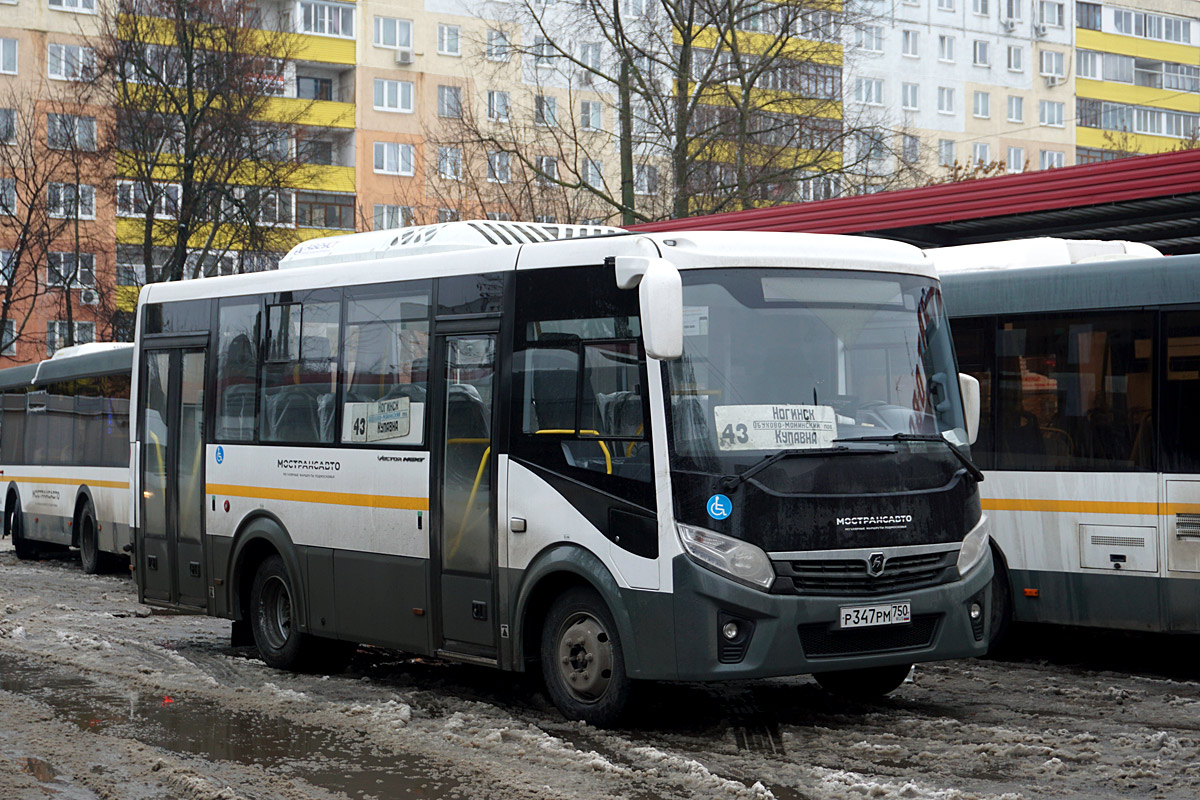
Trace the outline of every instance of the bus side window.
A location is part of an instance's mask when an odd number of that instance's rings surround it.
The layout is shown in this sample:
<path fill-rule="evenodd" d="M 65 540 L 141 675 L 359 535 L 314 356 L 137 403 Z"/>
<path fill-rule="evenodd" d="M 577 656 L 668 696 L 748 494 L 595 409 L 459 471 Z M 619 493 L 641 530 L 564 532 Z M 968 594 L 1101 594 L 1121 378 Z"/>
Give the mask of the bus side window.
<path fill-rule="evenodd" d="M 344 340 L 344 371 L 341 377 L 344 409 L 340 441 L 344 443 L 355 441 L 352 425 L 355 411 L 384 401 L 407 400 L 409 408 L 409 429 L 391 438 L 369 439 L 364 443 L 370 446 L 421 445 L 424 441 L 424 423 L 427 392 L 431 281 L 412 281 L 390 284 L 347 288 L 346 317 Z"/>
<path fill-rule="evenodd" d="M 1163 389 L 1162 420 L 1163 472 L 1196 474 L 1200 472 L 1200 379 L 1200 310 L 1169 312 L 1166 316 L 1166 371 Z"/>
<path fill-rule="evenodd" d="M 216 408 L 216 428 L 215 437 L 217 441 L 252 441 L 257 425 L 257 384 L 260 305 L 257 300 L 238 299 L 222 300 L 220 304 L 218 326 Z"/>
<path fill-rule="evenodd" d="M 957 360 L 961 371 L 977 379 L 980 385 L 980 409 L 979 432 L 976 442 L 970 448 L 972 458 L 981 469 L 992 469 L 995 464 L 992 412 L 992 396 L 994 361 L 994 348 L 992 344 L 995 322 L 993 318 L 954 319 L 952 330 Z"/>
<path fill-rule="evenodd" d="M 261 400 L 261 442 L 329 443 L 333 441 L 336 408 L 338 340 L 339 342 L 340 290 L 318 290 L 291 297 L 291 301 L 267 304 L 266 356 L 263 369 L 263 392 Z"/>

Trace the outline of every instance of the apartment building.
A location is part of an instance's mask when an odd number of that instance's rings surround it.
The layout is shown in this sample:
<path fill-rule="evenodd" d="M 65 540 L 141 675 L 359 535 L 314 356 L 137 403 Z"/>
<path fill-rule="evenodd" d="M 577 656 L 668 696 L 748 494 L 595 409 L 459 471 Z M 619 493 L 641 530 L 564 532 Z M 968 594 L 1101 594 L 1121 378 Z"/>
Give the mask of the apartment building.
<path fill-rule="evenodd" d="M 1079 2 L 1075 3 L 1076 110 L 1075 127 L 1077 158 L 1081 164 L 1136 153 L 1162 152 L 1196 144 L 1200 112 L 1200 5 L 1190 0 L 1124 0 L 1120 3 Z"/>

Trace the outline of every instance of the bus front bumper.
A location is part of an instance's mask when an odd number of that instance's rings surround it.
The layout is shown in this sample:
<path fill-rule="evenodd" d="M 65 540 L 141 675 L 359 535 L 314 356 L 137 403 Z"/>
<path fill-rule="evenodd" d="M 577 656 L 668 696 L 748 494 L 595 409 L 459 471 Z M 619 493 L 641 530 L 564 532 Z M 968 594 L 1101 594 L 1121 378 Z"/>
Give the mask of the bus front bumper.
<path fill-rule="evenodd" d="M 630 665 L 634 677 L 705 681 L 792 675 L 981 656 L 988 648 L 993 567 L 990 552 L 972 570 L 953 583 L 867 598 L 819 597 L 768 594 L 731 581 L 680 555 L 673 560 L 674 588 L 671 598 L 674 628 L 674 674 L 667 674 L 671 660 L 660 649 L 653 663 Z M 909 602 L 912 622 L 846 629 L 837 626 L 842 609 L 849 606 L 885 606 L 897 602 Z M 652 641 L 652 631 L 634 631 L 640 643 Z M 731 639 L 724 632 L 732 621 L 739 633 Z M 973 622 L 970 610 L 977 603 L 981 612 Z"/>

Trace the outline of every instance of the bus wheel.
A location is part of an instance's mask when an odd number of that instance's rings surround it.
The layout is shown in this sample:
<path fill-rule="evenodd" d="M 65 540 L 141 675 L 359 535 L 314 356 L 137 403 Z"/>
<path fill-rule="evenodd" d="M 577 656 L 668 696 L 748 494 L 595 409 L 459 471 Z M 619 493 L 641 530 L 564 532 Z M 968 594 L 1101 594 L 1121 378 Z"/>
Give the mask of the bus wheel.
<path fill-rule="evenodd" d="M 97 535 L 95 518 L 90 503 L 84 507 L 79 519 L 79 544 L 81 567 L 86 574 L 97 574 L 103 571 L 105 564 L 104 554 L 100 552 L 97 541 Z"/>
<path fill-rule="evenodd" d="M 993 550 L 994 574 L 991 583 L 991 605 L 989 617 L 989 638 L 988 656 L 1003 654 L 1012 621 L 1012 592 L 1007 568 L 999 556 L 997 551 Z"/>
<path fill-rule="evenodd" d="M 23 516 L 19 506 L 16 502 L 11 502 L 7 509 L 6 527 L 12 539 L 14 550 L 18 558 L 24 560 L 34 559 L 40 556 L 41 550 L 38 545 L 28 540 L 24 534 Z"/>
<path fill-rule="evenodd" d="M 251 624 L 255 643 L 264 662 L 274 668 L 296 670 L 304 668 L 307 638 L 296 626 L 298 610 L 295 606 L 292 586 L 282 558 L 278 555 L 272 555 L 262 562 L 257 571 L 251 591 L 250 610 Z"/>
<path fill-rule="evenodd" d="M 565 717 L 599 726 L 612 725 L 620 716 L 628 700 L 631 688 L 623 660 L 623 653 L 616 627 L 608 608 L 594 590 L 580 587 L 569 590 L 555 600 L 544 623 L 541 642 L 541 659 L 545 682 L 552 700 Z"/>
<path fill-rule="evenodd" d="M 911 665 L 902 664 L 879 667 L 818 673 L 814 676 L 820 686 L 830 693 L 850 699 L 865 700 L 877 699 L 887 695 L 902 685 L 911 670 Z"/>

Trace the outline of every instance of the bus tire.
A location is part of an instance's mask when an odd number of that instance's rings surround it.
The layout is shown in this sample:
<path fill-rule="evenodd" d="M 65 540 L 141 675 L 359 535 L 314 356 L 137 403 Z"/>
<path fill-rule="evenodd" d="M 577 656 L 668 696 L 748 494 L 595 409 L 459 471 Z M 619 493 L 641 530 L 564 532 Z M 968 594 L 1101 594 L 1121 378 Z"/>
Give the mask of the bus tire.
<path fill-rule="evenodd" d="M 6 509 L 5 527 L 11 537 L 15 553 L 18 559 L 25 560 L 37 559 L 41 554 L 41 548 L 35 543 L 27 539 L 24 533 L 24 522 L 19 503 L 12 499 Z"/>
<path fill-rule="evenodd" d="M 1011 584 L 1006 566 L 998 551 L 993 550 L 994 573 L 990 586 L 991 605 L 989 617 L 989 642 L 987 656 L 994 656 L 1003 654 L 1012 622 L 1013 610 Z"/>
<path fill-rule="evenodd" d="M 841 697 L 858 700 L 873 700 L 886 696 L 902 685 L 912 668 L 911 665 L 900 664 L 878 667 L 817 673 L 814 676 L 819 685 L 828 692 Z"/>
<path fill-rule="evenodd" d="M 81 566 L 84 573 L 92 575 L 105 571 L 106 561 L 105 554 L 100 551 L 97 539 L 97 530 L 95 516 L 90 502 L 84 504 L 78 519 L 79 531 L 79 549 Z"/>
<path fill-rule="evenodd" d="M 610 726 L 622 715 L 630 695 L 631 683 L 625 668 L 620 638 L 611 613 L 599 595 L 592 588 L 576 587 L 563 593 L 552 604 L 544 622 L 540 646 L 541 664 L 547 689 L 554 704 L 567 719 L 584 721 L 595 726 Z"/>
<path fill-rule="evenodd" d="M 250 602 L 250 619 L 254 640 L 262 660 L 271 667 L 288 670 L 303 670 L 307 668 L 311 649 L 310 638 L 298 629 L 298 610 L 294 600 L 295 594 L 282 557 L 274 553 L 259 565 L 252 587 Z"/>

